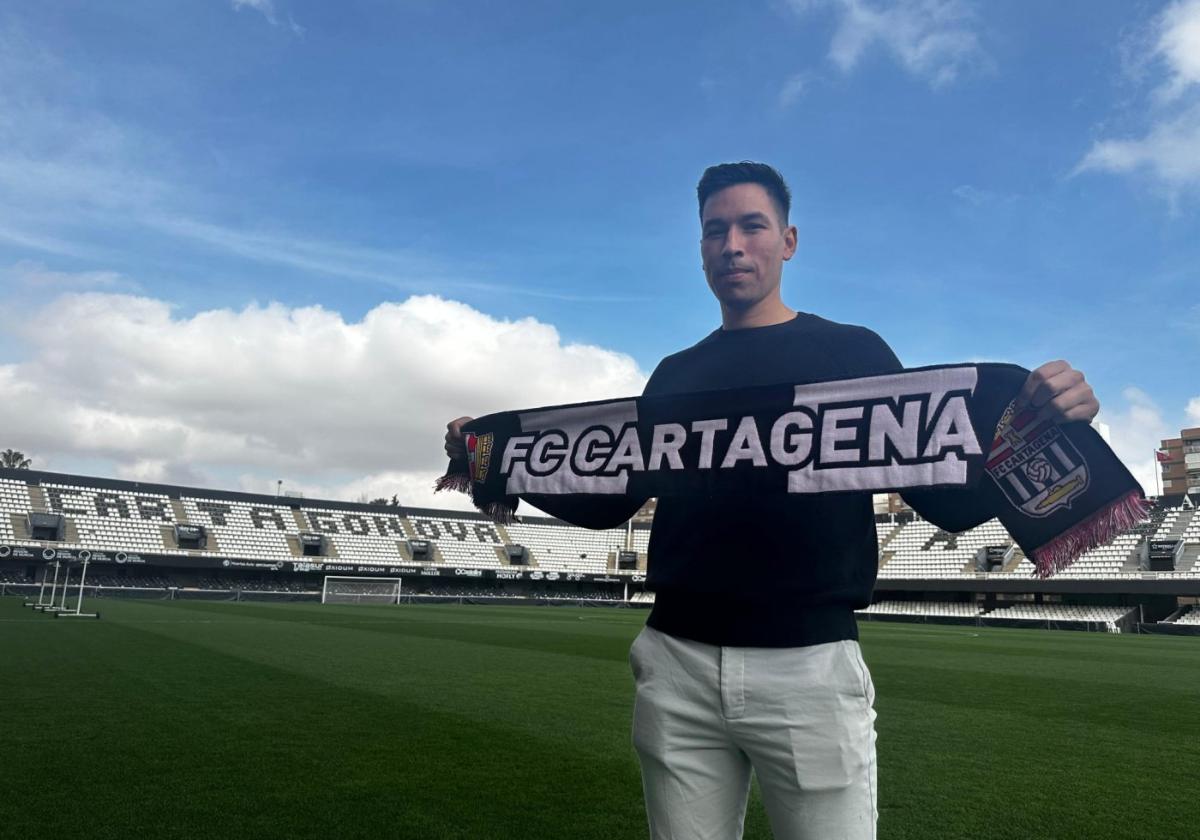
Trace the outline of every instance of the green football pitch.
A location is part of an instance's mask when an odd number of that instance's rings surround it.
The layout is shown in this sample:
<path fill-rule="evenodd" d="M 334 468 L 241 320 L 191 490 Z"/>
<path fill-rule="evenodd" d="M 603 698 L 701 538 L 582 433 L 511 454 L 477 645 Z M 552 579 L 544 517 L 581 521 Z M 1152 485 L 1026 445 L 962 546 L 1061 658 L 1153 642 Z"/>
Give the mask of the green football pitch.
<path fill-rule="evenodd" d="M 629 739 L 632 682 L 626 655 L 646 613 L 632 610 L 434 605 L 382 607 L 97 600 L 103 620 L 63 620 L 32 613 L 11 596 L 0 602 L 0 837 L 172 838 L 286 837 L 519 838 L 644 838 L 646 833 L 638 769 Z M 862 626 L 862 645 L 877 687 L 881 838 L 1179 838 L 1200 837 L 1200 639 L 874 623 Z M 771 836 L 756 792 L 747 817 L 747 839 Z"/>

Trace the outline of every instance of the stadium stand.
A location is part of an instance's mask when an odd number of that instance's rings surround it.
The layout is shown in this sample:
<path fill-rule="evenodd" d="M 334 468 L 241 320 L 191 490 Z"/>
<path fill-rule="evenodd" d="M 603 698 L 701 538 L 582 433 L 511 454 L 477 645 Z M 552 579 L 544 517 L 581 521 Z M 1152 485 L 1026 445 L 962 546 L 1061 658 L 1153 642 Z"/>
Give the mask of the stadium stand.
<path fill-rule="evenodd" d="M 648 549 L 650 532 L 649 528 L 634 528 L 632 531 L 632 544 L 631 548 L 644 557 L 648 553 Z"/>
<path fill-rule="evenodd" d="M 183 496 L 181 500 L 187 523 L 205 527 L 216 547 L 231 555 L 259 558 L 290 559 L 294 556 L 286 537 L 290 533 L 298 535 L 299 531 L 290 509 L 273 505 L 252 505 L 241 502 Z"/>
<path fill-rule="evenodd" d="M 1167 509 L 1162 512 L 1162 518 L 1158 528 L 1154 533 L 1155 539 L 1185 536 L 1187 531 L 1191 529 L 1193 522 L 1196 518 L 1194 510 L 1180 507 Z M 1200 525 L 1200 521 L 1195 524 Z"/>
<path fill-rule="evenodd" d="M 104 587 L 119 589 L 166 589 L 174 585 L 172 579 L 157 575 L 147 575 L 135 577 L 120 577 L 109 575 L 92 575 L 89 581 L 89 586 Z"/>
<path fill-rule="evenodd" d="M 1177 618 L 1173 623 L 1181 625 L 1185 625 L 1200 626 L 1200 607 L 1193 605 L 1184 613 Z"/>
<path fill-rule="evenodd" d="M 11 569 L 2 569 L 0 572 L 0 583 L 28 585 L 36 583 L 36 579 L 22 571 Z"/>
<path fill-rule="evenodd" d="M 990 520 L 973 529 L 956 535 L 942 531 L 927 521 L 918 518 L 903 527 L 890 540 L 888 551 L 889 560 L 880 568 L 880 577 L 909 577 L 926 578 L 953 577 L 974 572 L 976 555 L 982 547 L 1011 545 L 1012 540 L 997 520 Z"/>
<path fill-rule="evenodd" d="M 893 535 L 897 533 L 901 525 L 894 517 L 884 515 L 876 517 L 877 540 L 881 551 L 887 546 Z"/>
<path fill-rule="evenodd" d="M 11 521 L 13 516 L 24 517 L 32 508 L 26 483 L 8 479 L 0 479 L 0 541 L 16 539 L 16 535 Z"/>
<path fill-rule="evenodd" d="M 9 474 L 0 483 L 0 539 L 13 544 L 37 544 L 20 531 L 19 521 L 30 512 L 62 513 L 68 529 L 58 547 L 266 561 L 292 561 L 305 557 L 299 539 L 306 532 L 325 537 L 324 558 L 363 564 L 390 565 L 413 562 L 406 546 L 413 539 L 428 540 L 434 548 L 432 564 L 493 569 L 506 564 L 504 547 L 520 544 L 528 549 L 532 568 L 589 575 L 615 573 L 614 554 L 630 545 L 643 569 L 649 534 L 647 527 L 594 531 L 574 527 L 547 517 L 525 516 L 505 529 L 474 514 L 451 511 L 380 509 L 372 506 L 332 503 L 144 485 L 99 479 L 93 484 L 75 477 L 46 476 L 32 483 L 16 480 Z M 982 549 L 1004 550 L 1013 561 L 987 575 L 1026 578 L 1033 565 L 1021 556 L 998 521 L 993 520 L 958 535 L 945 532 L 912 514 L 877 516 L 877 530 L 881 549 L 880 580 L 978 578 L 977 558 Z M 1192 509 L 1159 509 L 1141 526 L 1088 553 L 1056 577 L 1098 579 L 1145 576 L 1136 565 L 1137 552 L 1146 535 L 1183 539 L 1187 564 L 1160 574 L 1200 578 L 1200 520 Z M 199 549 L 178 548 L 171 535 L 174 524 L 200 525 L 206 530 L 208 545 Z"/>
<path fill-rule="evenodd" d="M 1020 551 L 998 521 L 993 520 L 957 535 L 944 532 L 919 517 L 910 517 L 908 521 L 893 521 L 893 515 L 878 515 L 877 522 L 881 552 L 880 578 L 951 579 L 959 577 L 976 577 L 975 555 L 981 548 L 994 547 L 1009 550 L 1013 561 L 1002 570 L 990 572 L 989 576 L 1028 578 L 1034 574 L 1034 565 Z M 1193 509 L 1154 508 L 1150 520 L 1085 554 L 1053 579 L 1093 579 L 1145 578 L 1148 572 L 1138 567 L 1138 552 L 1146 539 L 1180 538 L 1185 541 L 1184 562 L 1173 572 L 1154 573 L 1164 578 L 1200 578 L 1200 518 Z"/>
<path fill-rule="evenodd" d="M 1200 576 L 1200 516 L 1197 516 L 1195 509 L 1188 512 L 1188 520 L 1180 536 L 1184 543 L 1184 549 L 1182 558 L 1185 563 L 1191 562 L 1184 570 L 1188 574 Z"/>
<path fill-rule="evenodd" d="M 1132 610 L 1128 607 L 1083 606 L 1059 604 L 1041 604 L 1029 603 L 1011 605 L 998 608 L 987 613 L 986 618 L 1020 621 L 1042 624 L 1049 622 L 1104 624 L 1111 632 L 1116 632 L 1118 623 L 1129 618 Z"/>
<path fill-rule="evenodd" d="M 539 515 L 524 515 L 510 525 L 498 525 L 473 512 L 389 507 L 0 469 L 0 584 L 21 586 L 37 579 L 44 561 L 63 556 L 70 562 L 91 553 L 90 583 L 103 590 L 165 590 L 298 593 L 319 591 L 324 574 L 404 577 L 406 592 L 462 596 L 549 597 L 566 591 L 573 598 L 652 604 L 653 593 L 643 591 L 649 540 L 649 524 L 592 531 Z M 1147 519 L 1043 582 L 1033 577 L 1033 567 L 996 519 L 959 534 L 947 533 L 909 511 L 875 515 L 880 555 L 876 603 L 861 613 L 864 617 L 912 616 L 919 618 L 1006 620 L 1107 622 L 1127 615 L 1133 595 L 1200 596 L 1200 518 L 1187 499 L 1181 496 L 1156 502 Z M 1071 604 L 1007 604 L 986 612 L 983 602 L 997 607 L 996 594 L 1054 593 L 1052 599 L 1104 604 L 1086 618 L 1064 618 Z M 1150 571 L 1146 560 L 1149 540 L 1181 541 L 1173 571 Z M 31 514 L 57 514 L 61 539 L 31 538 Z M 1158 622 L 1179 610 L 1175 602 L 1156 601 L 1147 620 Z M 1187 626 L 1199 622 L 1192 609 L 1169 623 Z"/>
<path fill-rule="evenodd" d="M 609 554 L 625 547 L 625 529 L 615 529 L 596 531 L 574 528 L 564 528 L 560 525 L 530 522 L 510 524 L 506 529 L 514 542 L 529 548 L 538 568 L 569 572 L 602 573 L 608 569 Z"/>
<path fill-rule="evenodd" d="M 504 547 L 505 543 L 498 526 L 485 520 L 466 519 L 455 515 L 450 511 L 438 515 L 412 515 L 407 518 L 415 536 L 435 542 L 444 562 L 471 567 L 494 567 L 501 564 L 496 550 Z"/>
<path fill-rule="evenodd" d="M 894 601 L 879 601 L 858 612 L 864 615 L 932 616 L 969 618 L 981 615 L 984 611 L 982 605 L 976 603 L 956 602 Z"/>
<path fill-rule="evenodd" d="M 40 484 L 41 491 L 47 501 L 49 511 L 62 514 L 68 521 L 66 547 L 73 547 L 154 553 L 173 552 L 164 540 L 163 526 L 172 526 L 176 521 L 169 498 L 162 494 L 131 493 L 108 488 L 99 489 L 75 484 L 49 482 Z"/>
<path fill-rule="evenodd" d="M 1118 536 L 1114 541 L 1085 553 L 1070 566 L 1058 575 L 1063 578 L 1078 577 L 1105 578 L 1121 576 L 1133 559 L 1133 553 L 1142 537 L 1135 533 L 1127 533 Z"/>

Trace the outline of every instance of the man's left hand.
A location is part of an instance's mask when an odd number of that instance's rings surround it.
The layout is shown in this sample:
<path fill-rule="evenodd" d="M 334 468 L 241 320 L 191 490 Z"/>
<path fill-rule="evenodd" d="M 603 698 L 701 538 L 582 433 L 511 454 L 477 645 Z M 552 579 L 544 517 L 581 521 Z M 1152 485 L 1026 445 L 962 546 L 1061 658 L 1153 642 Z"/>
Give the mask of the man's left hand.
<path fill-rule="evenodd" d="M 1091 387 L 1086 381 L 1083 373 L 1073 368 L 1066 361 L 1059 360 L 1046 363 L 1032 372 L 1021 389 L 1017 399 L 1017 408 L 1030 407 L 1039 410 L 1038 419 L 1061 423 L 1078 421 L 1089 422 L 1096 417 L 1100 406 Z"/>

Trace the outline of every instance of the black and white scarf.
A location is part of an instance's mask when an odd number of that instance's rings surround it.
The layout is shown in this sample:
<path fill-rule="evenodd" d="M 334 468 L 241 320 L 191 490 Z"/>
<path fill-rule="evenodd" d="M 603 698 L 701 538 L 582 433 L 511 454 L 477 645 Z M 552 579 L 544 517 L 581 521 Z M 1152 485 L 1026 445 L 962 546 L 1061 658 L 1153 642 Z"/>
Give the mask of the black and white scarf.
<path fill-rule="evenodd" d="M 998 517 L 1044 578 L 1060 570 L 1085 551 L 1107 541 L 1145 516 L 1145 500 L 1138 483 L 1088 424 L 1039 421 L 1035 410 L 1014 411 L 1013 401 L 1029 372 L 1008 364 L 971 364 L 917 368 L 880 376 L 610 400 L 500 413 L 475 419 L 464 427 L 467 461 L 454 461 L 435 488 L 469 491 L 477 507 L 498 522 L 512 519 L 519 495 L 627 495 L 643 498 L 678 495 L 880 492 L 920 488 L 977 489 L 970 497 L 984 519 Z"/>

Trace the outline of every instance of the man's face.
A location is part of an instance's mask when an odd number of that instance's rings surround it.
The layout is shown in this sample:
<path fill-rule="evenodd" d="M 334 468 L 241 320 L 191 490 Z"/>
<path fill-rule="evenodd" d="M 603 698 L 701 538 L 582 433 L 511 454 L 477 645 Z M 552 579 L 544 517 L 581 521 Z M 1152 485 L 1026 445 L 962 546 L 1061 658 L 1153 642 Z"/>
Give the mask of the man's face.
<path fill-rule="evenodd" d="M 710 196 L 705 203 L 701 217 L 702 230 L 701 251 L 703 266 L 708 285 L 723 307 L 735 310 L 748 310 L 772 295 L 778 295 L 783 262 L 790 259 L 795 252 L 797 240 L 795 227 L 785 227 L 777 209 L 765 188 L 759 184 L 745 183 L 728 187 Z"/>

